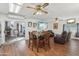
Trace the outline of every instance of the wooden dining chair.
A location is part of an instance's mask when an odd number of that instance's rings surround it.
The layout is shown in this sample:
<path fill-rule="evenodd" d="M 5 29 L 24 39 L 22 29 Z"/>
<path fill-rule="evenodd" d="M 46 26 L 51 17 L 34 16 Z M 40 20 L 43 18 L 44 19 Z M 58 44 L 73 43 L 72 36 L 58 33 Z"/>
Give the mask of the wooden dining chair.
<path fill-rule="evenodd" d="M 37 40 L 37 52 L 39 52 L 39 48 L 44 48 L 44 39 L 43 35 L 40 35 Z"/>
<path fill-rule="evenodd" d="M 43 32 L 42 33 L 42 34 L 38 39 L 37 52 L 39 52 L 39 49 L 40 47 L 45 49 L 45 51 L 48 46 L 50 49 L 50 33 L 46 31 L 45 31 Z M 47 47 L 46 48 L 46 46 L 47 46 Z"/>
<path fill-rule="evenodd" d="M 29 32 L 29 42 L 28 46 L 29 48 L 32 47 L 32 51 L 35 46 L 37 42 L 37 40 L 35 39 L 37 39 L 33 32 Z"/>
<path fill-rule="evenodd" d="M 50 45 L 50 33 L 46 31 L 44 33 L 44 39 L 45 49 L 49 47 L 50 48 L 51 48 Z M 47 46 L 47 47 L 46 48 L 46 46 Z"/>
<path fill-rule="evenodd" d="M 32 44 L 33 37 L 31 32 L 29 32 L 29 42 L 28 46 L 30 49 L 31 42 Z"/>

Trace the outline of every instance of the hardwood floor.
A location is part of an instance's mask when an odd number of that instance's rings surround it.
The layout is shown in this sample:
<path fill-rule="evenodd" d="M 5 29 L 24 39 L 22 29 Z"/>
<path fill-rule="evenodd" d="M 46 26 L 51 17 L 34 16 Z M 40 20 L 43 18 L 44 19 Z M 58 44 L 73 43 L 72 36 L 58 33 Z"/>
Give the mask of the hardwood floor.
<path fill-rule="evenodd" d="M 72 40 L 69 42 L 63 45 L 54 43 L 52 39 L 51 41 L 51 49 L 48 49 L 46 52 L 44 49 L 40 48 L 40 52 L 39 50 L 38 54 L 35 48 L 33 52 L 31 48 L 28 48 L 28 41 L 22 40 L 21 41 L 13 42 L 15 43 L 7 44 L 5 45 L 0 47 L 0 55 L 3 56 L 79 56 L 79 40 Z"/>

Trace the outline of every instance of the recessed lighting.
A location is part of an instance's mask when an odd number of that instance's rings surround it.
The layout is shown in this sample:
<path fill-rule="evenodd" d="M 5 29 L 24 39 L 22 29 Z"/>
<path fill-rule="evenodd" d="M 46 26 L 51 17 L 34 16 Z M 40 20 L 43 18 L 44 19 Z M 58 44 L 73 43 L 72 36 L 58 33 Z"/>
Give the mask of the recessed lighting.
<path fill-rule="evenodd" d="M 9 12 L 18 13 L 21 8 L 23 4 L 24 3 L 10 3 L 9 6 Z"/>
<path fill-rule="evenodd" d="M 14 7 L 13 3 L 10 3 L 9 6 L 9 11 L 12 12 L 14 11 Z"/>
<path fill-rule="evenodd" d="M 16 6 L 15 13 L 18 13 L 20 11 L 21 7 L 22 6 Z"/>

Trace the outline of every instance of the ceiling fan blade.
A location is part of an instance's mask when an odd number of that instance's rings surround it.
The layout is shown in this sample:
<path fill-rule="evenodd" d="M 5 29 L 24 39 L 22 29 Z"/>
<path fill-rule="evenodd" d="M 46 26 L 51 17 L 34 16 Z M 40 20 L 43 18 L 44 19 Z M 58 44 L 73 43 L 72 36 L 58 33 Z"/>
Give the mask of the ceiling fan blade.
<path fill-rule="evenodd" d="M 45 3 L 41 6 L 44 8 L 48 6 L 49 4 L 50 3 Z"/>
<path fill-rule="evenodd" d="M 48 12 L 44 10 L 40 10 L 43 12 L 47 14 L 48 14 Z"/>
<path fill-rule="evenodd" d="M 33 15 L 34 15 L 38 12 L 34 12 Z"/>
<path fill-rule="evenodd" d="M 33 7 L 27 6 L 27 8 L 36 9 Z"/>

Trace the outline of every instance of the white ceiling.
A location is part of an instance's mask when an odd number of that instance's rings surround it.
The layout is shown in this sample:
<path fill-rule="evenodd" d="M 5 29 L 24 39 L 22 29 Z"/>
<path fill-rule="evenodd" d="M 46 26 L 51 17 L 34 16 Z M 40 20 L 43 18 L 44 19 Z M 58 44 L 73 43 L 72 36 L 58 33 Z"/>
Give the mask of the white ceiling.
<path fill-rule="evenodd" d="M 50 3 L 49 6 L 46 7 L 46 9 L 48 12 L 47 16 L 46 14 L 39 15 L 35 15 L 35 17 L 33 14 L 34 10 L 26 8 L 27 6 L 32 5 L 38 5 L 33 3 L 28 4 L 30 3 L 27 3 L 23 4 L 23 5 L 19 13 L 18 14 L 24 15 L 28 18 L 33 18 L 43 20 L 49 20 L 56 17 L 63 17 L 61 18 L 66 17 L 70 17 L 79 16 L 79 3 Z M 0 12 L 7 13 L 9 12 L 9 4 L 7 3 L 0 3 Z"/>
<path fill-rule="evenodd" d="M 9 4 L 7 3 L 0 3 L 0 13 L 7 13 L 9 10 Z"/>

